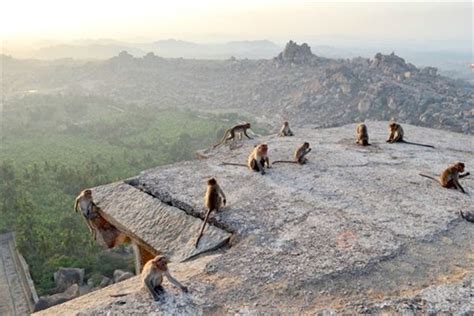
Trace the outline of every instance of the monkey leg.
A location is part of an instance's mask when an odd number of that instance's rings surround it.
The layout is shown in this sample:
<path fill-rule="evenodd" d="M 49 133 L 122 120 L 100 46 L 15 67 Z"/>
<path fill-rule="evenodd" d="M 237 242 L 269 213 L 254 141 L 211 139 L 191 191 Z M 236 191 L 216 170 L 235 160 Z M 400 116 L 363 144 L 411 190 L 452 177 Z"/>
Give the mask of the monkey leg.
<path fill-rule="evenodd" d="M 162 297 L 165 292 L 165 291 L 162 285 L 158 285 L 153 288 L 153 297 L 155 301 L 159 301 Z"/>
<path fill-rule="evenodd" d="M 252 161 L 251 159 L 250 165 L 252 170 L 258 172 L 260 171 L 256 160 L 254 158 Z"/>
<path fill-rule="evenodd" d="M 298 161 L 299 164 L 304 164 L 309 160 L 305 157 L 311 150 L 311 148 L 310 148 L 306 150 L 305 150 L 299 158 Z"/>
<path fill-rule="evenodd" d="M 453 180 L 449 180 L 449 181 L 441 185 L 445 188 L 454 189 L 452 188 L 456 189 L 456 187 Z"/>

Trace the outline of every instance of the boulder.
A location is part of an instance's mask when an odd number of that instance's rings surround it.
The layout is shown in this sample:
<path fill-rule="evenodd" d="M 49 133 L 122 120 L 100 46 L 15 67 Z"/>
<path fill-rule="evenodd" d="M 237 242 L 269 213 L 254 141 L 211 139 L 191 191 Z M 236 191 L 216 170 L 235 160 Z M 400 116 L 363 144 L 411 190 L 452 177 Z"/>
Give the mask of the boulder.
<path fill-rule="evenodd" d="M 130 278 L 134 276 L 135 275 L 127 271 L 123 271 L 123 270 L 118 269 L 114 271 L 113 276 L 114 283 L 117 283 Z"/>
<path fill-rule="evenodd" d="M 47 296 L 41 296 L 38 301 L 35 305 L 35 311 L 38 311 L 46 309 L 52 306 L 60 304 L 70 300 L 79 296 L 80 292 L 80 288 L 78 284 L 73 284 L 64 292 L 51 295 Z"/>
<path fill-rule="evenodd" d="M 78 284 L 80 287 L 83 283 L 84 277 L 84 269 L 76 268 L 61 268 L 56 272 L 54 274 L 54 279 L 56 286 L 56 292 L 60 293 L 63 292 L 74 284 Z"/>

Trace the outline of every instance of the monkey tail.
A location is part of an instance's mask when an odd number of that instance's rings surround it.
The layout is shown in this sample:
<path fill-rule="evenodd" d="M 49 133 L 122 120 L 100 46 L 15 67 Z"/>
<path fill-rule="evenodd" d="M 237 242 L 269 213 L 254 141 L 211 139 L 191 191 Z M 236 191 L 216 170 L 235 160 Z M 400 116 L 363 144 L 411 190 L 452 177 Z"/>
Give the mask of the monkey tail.
<path fill-rule="evenodd" d="M 123 293 L 115 294 L 108 295 L 111 297 L 121 297 L 126 296 L 132 294 L 131 292 L 127 293 Z"/>
<path fill-rule="evenodd" d="M 402 142 L 408 144 L 420 146 L 431 148 L 435 148 L 434 146 L 425 144 L 411 142 L 403 140 Z"/>
<path fill-rule="evenodd" d="M 214 149 L 223 144 L 227 138 L 230 131 L 230 129 L 226 130 L 224 134 L 222 139 L 217 144 L 213 145 L 213 147 Z"/>
<path fill-rule="evenodd" d="M 433 180 L 437 182 L 439 181 L 435 178 L 421 173 L 419 173 L 420 176 L 428 178 Z"/>
<path fill-rule="evenodd" d="M 202 236 L 206 225 L 210 214 L 212 210 L 210 209 L 209 209 L 206 214 L 204 221 L 198 236 L 195 243 L 195 248 L 197 248 L 200 240 Z"/>
<path fill-rule="evenodd" d="M 276 160 L 278 161 L 273 161 L 272 164 L 281 163 L 291 163 L 296 164 L 299 162 L 297 161 L 281 160 Z"/>
<path fill-rule="evenodd" d="M 247 167 L 247 165 L 238 163 L 237 163 L 221 162 L 221 165 L 225 165 L 240 166 Z"/>

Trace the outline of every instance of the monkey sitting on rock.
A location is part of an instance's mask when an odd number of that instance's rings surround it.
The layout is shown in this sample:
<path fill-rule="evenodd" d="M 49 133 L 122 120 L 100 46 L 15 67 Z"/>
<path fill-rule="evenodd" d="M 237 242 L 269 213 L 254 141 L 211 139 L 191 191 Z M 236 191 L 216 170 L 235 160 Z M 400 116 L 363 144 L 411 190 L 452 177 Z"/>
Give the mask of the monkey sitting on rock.
<path fill-rule="evenodd" d="M 419 175 L 433 180 L 439 183 L 442 187 L 447 188 L 453 188 L 458 190 L 465 194 L 466 192 L 459 182 L 459 179 L 470 175 L 470 173 L 461 174 L 465 168 L 465 164 L 461 162 L 457 162 L 445 169 L 438 179 L 421 173 Z"/>
<path fill-rule="evenodd" d="M 282 137 L 289 136 L 295 136 L 289 127 L 289 123 L 286 121 L 285 121 L 278 134 L 278 136 Z"/>
<path fill-rule="evenodd" d="M 389 137 L 386 141 L 386 142 L 391 143 L 402 143 L 420 146 L 432 148 L 436 148 L 434 146 L 430 145 L 423 144 L 411 142 L 404 140 L 404 133 L 403 129 L 401 125 L 394 122 L 389 123 L 389 129 L 390 133 Z"/>

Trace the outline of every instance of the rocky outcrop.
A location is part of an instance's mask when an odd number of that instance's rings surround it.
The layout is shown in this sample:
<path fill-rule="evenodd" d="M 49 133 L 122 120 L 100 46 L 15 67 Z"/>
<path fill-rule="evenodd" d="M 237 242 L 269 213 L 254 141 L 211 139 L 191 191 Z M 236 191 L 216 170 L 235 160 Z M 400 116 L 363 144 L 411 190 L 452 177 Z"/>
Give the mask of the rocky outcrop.
<path fill-rule="evenodd" d="M 142 58 L 134 58 L 125 52 L 107 61 L 87 64 L 80 66 L 62 66 L 61 76 L 57 75 L 55 66 L 42 65 L 37 69 L 21 68 L 18 60 L 4 59 L 4 91 L 7 99 L 29 89 L 38 89 L 37 82 L 41 82 L 48 88 L 60 89 L 64 93 L 81 93 L 105 96 L 112 99 L 135 104 L 152 104 L 159 109 L 173 107 L 213 112 L 217 107 L 222 111 L 239 112 L 269 126 L 280 125 L 282 120 L 288 120 L 295 124 L 315 124 L 321 127 L 329 127 L 358 122 L 365 119 L 380 120 L 396 119 L 404 123 L 474 134 L 474 87 L 466 82 L 438 75 L 434 67 L 418 68 L 395 54 L 376 54 L 374 58 L 330 59 L 315 56 L 308 45 L 290 41 L 279 55 L 271 60 L 251 60 L 245 59 L 213 61 L 207 60 L 166 59 L 149 54 Z M 10 105 L 6 102 L 5 109 Z"/>
<path fill-rule="evenodd" d="M 109 312 L 116 314 L 262 314 L 345 314 L 416 311 L 422 314 L 460 311 L 469 313 L 473 311 L 468 288 L 472 278 L 472 241 L 474 234 L 471 223 L 462 219 L 458 210 L 472 210 L 473 196 L 440 187 L 436 182 L 419 176 L 419 172 L 435 176 L 454 161 L 461 160 L 468 166 L 474 166 L 474 150 L 466 146 L 473 136 L 404 125 L 406 136 L 409 141 L 431 143 L 436 149 L 403 144 L 387 144 L 387 122 L 367 121 L 372 146 L 364 147 L 355 146 L 355 124 L 330 129 L 292 128 L 296 136 L 283 138 L 271 136 L 248 140 L 231 147 L 224 146 L 207 152 L 207 159 L 180 163 L 145 171 L 125 183 L 116 183 L 94 188 L 94 195 L 103 212 L 117 223 L 117 227 L 128 227 L 140 239 L 172 258 L 171 273 L 191 290 L 184 294 L 168 283 L 164 284 L 166 292 L 158 305 L 140 288 L 139 278 L 135 277 L 51 309 L 50 314 L 68 314 L 80 312 L 86 315 L 96 315 Z M 193 242 L 205 212 L 202 199 L 208 177 L 216 177 L 227 196 L 227 206 L 220 212 L 212 215 L 206 234 L 208 245 L 215 243 L 226 232 L 231 232 L 230 242 L 215 249 L 201 249 L 199 256 L 190 256 L 194 250 Z M 256 144 L 263 142 L 269 144 L 271 161 L 289 159 L 295 148 L 307 140 L 313 149 L 306 165 L 276 164 L 263 176 L 244 167 L 221 165 L 221 161 L 242 163 Z M 462 179 L 465 189 L 472 194 L 474 188 L 471 180 Z M 116 299 L 109 295 L 129 293 Z"/>
<path fill-rule="evenodd" d="M 35 305 L 35 311 L 40 311 L 65 302 L 70 300 L 79 296 L 80 292 L 79 285 L 73 284 L 64 292 L 51 295 L 47 296 L 41 296 L 38 301 Z"/>
<path fill-rule="evenodd" d="M 304 64 L 310 64 L 315 61 L 316 57 L 311 51 L 311 49 L 308 44 L 304 43 L 300 45 L 290 40 L 286 45 L 284 49 L 274 60 L 285 63 Z"/>

